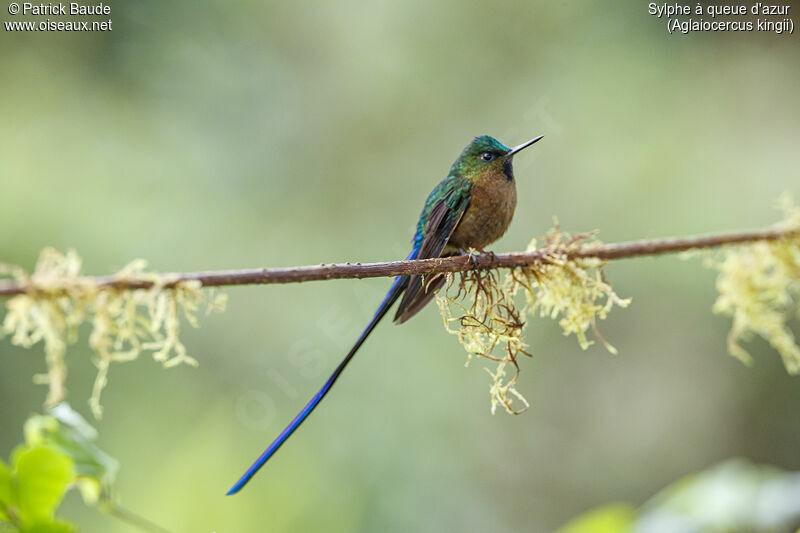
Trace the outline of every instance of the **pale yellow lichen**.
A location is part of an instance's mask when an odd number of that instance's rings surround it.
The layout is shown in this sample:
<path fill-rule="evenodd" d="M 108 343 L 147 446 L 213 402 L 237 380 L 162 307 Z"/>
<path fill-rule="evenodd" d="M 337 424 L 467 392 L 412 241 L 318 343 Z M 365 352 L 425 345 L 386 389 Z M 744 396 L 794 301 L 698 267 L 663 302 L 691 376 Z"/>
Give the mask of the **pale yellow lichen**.
<path fill-rule="evenodd" d="M 516 359 L 520 354 L 528 355 L 522 336 L 524 311 L 517 308 L 513 299 L 521 284 L 507 278 L 501 283 L 499 270 L 481 270 L 462 273 L 455 296 L 450 294 L 450 285 L 454 285 L 454 275 L 448 275 L 448 289 L 441 292 L 436 298 L 447 332 L 458 336 L 468 355 L 467 366 L 474 354 L 497 362 L 494 371 L 487 369 L 492 377 L 491 396 L 493 413 L 499 403 L 509 412 L 518 413 L 523 411 L 529 404 L 514 388 L 519 370 Z M 526 406 L 517 410 L 512 407 L 513 397 L 518 399 Z M 507 365 L 513 366 L 514 374 L 510 379 L 506 379 Z M 496 348 L 500 355 L 494 355 Z"/>
<path fill-rule="evenodd" d="M 0 335 L 9 334 L 13 343 L 27 348 L 43 342 L 48 373 L 35 376 L 35 382 L 49 384 L 48 405 L 58 404 L 65 396 L 66 365 L 64 360 L 68 344 L 76 342 L 80 324 L 91 323 L 90 345 L 97 355 L 95 361 L 98 371 L 90 399 L 93 414 L 101 416 L 100 393 L 106 384 L 109 364 L 136 359 L 143 350 L 152 351 L 154 358 L 168 368 L 181 363 L 196 364 L 180 340 L 180 312 L 195 327 L 198 305 L 206 303 L 209 311 L 224 308 L 225 295 L 205 296 L 198 282 L 181 282 L 166 291 L 165 285 L 176 280 L 144 271 L 145 261 L 134 261 L 115 275 L 119 279 L 152 280 L 152 288 L 145 290 L 125 290 L 98 286 L 81 276 L 81 259 L 73 252 L 63 254 L 53 249 L 45 249 L 32 275 L 17 267 L 0 264 L 0 275 L 10 276 L 27 289 L 25 294 L 8 299 Z M 626 307 L 631 299 L 620 299 L 602 275 L 606 262 L 595 258 L 570 259 L 569 251 L 599 245 L 592 233 L 573 236 L 560 232 L 557 225 L 545 238 L 543 260 L 533 265 L 510 269 L 503 275 L 497 270 L 468 271 L 457 276 L 448 273 L 446 287 L 436 298 L 447 330 L 458 337 L 468 354 L 467 365 L 474 354 L 497 363 L 490 372 L 492 412 L 501 404 L 509 413 L 522 413 L 529 404 L 515 388 L 519 373 L 518 355 L 530 355 L 522 337 L 526 314 L 557 320 L 565 335 L 574 334 L 583 350 L 593 343 L 587 336 L 589 328 L 611 353 L 617 351 L 598 334 L 596 320 L 605 318 L 614 306 Z M 752 359 L 740 344 L 756 334 L 764 338 L 780 353 L 790 374 L 800 373 L 800 350 L 787 323 L 796 314 L 800 315 L 800 238 L 796 232 L 791 237 L 723 248 L 714 255 L 706 255 L 706 264 L 719 271 L 717 286 L 720 294 L 713 311 L 731 316 L 734 322 L 727 342 L 730 353 L 747 363 Z M 787 216 L 779 228 L 800 230 L 800 211 L 786 196 L 780 202 Z M 516 302 L 520 289 L 525 296 L 523 305 Z M 537 249 L 536 239 L 528 246 L 528 252 Z M 515 399 L 525 406 L 515 410 Z M 509 378 L 509 364 L 514 372 Z"/>
<path fill-rule="evenodd" d="M 731 316 L 733 324 L 727 340 L 729 353 L 749 365 L 752 361 L 751 355 L 742 347 L 742 343 L 757 335 L 766 340 L 782 357 L 785 367 L 790 374 L 800 374 L 800 349 L 787 322 L 794 316 L 800 316 L 800 235 L 779 240 L 724 248 L 705 258 L 705 265 L 718 270 L 717 288 L 719 295 L 713 307 L 715 313 Z M 779 203 L 785 214 L 785 220 L 778 227 L 782 229 L 800 229 L 800 209 L 793 205 L 790 196 L 784 195 Z"/>
<path fill-rule="evenodd" d="M 459 284 L 454 283 L 455 276 L 450 275 L 446 289 L 438 295 L 437 300 L 447 331 L 457 336 L 468 354 L 467 364 L 474 354 L 496 362 L 493 370 L 487 369 L 492 379 L 490 389 L 492 414 L 500 404 L 510 413 L 518 414 L 527 408 L 528 403 L 515 387 L 519 373 L 518 355 L 522 354 L 530 356 L 523 341 L 524 317 L 527 313 L 558 320 L 565 335 L 575 334 L 581 347 L 586 350 L 592 343 L 586 335 L 590 326 L 609 351 L 615 352 L 614 348 L 600 337 L 596 327 L 596 320 L 605 318 L 614 305 L 625 307 L 631 300 L 619 298 L 603 277 L 602 268 L 606 262 L 596 259 L 568 259 L 567 252 L 578 247 L 597 244 L 591 233 L 574 236 L 560 233 L 557 226 L 546 238 L 545 259 L 538 264 L 511 269 L 501 278 L 498 270 L 469 271 L 461 274 Z M 519 307 L 516 296 L 521 289 L 525 295 L 525 303 Z M 525 406 L 516 410 L 512 404 L 516 398 Z M 536 249 L 536 240 L 528 246 L 528 252 Z M 507 374 L 509 365 L 513 366 L 513 376 L 509 378 Z"/>
<path fill-rule="evenodd" d="M 627 307 L 632 300 L 619 298 L 611 286 L 604 279 L 603 268 L 608 262 L 595 258 L 568 259 L 568 251 L 600 245 L 592 233 L 573 236 L 560 232 L 557 225 L 546 237 L 546 260 L 540 264 L 520 269 L 529 281 L 526 296 L 531 314 L 557 319 L 565 335 L 575 334 L 582 349 L 586 349 L 594 343 L 586 337 L 590 326 L 597 338 L 609 352 L 616 353 L 616 349 L 600 336 L 596 326 L 597 319 L 605 319 L 614 306 Z M 527 251 L 535 251 L 537 243 L 534 239 L 528 246 Z"/>
<path fill-rule="evenodd" d="M 487 369 L 492 378 L 490 390 L 493 414 L 499 404 L 509 412 L 518 413 L 524 410 L 512 408 L 513 399 L 519 399 L 526 408 L 528 404 L 515 388 L 519 373 L 518 354 L 529 355 L 522 336 L 525 314 L 556 319 L 565 335 L 575 334 L 583 350 L 593 343 L 586 337 L 590 326 L 598 340 L 613 354 L 617 351 L 601 337 L 596 326 L 597 320 L 605 318 L 614 306 L 626 307 L 631 299 L 620 299 L 603 277 L 604 261 L 594 258 L 570 259 L 569 251 L 600 246 L 591 233 L 573 236 L 559 232 L 557 224 L 545 239 L 543 260 L 536 264 L 512 269 L 501 279 L 497 271 L 471 271 L 460 274 L 460 282 L 455 284 L 456 275 L 448 275 L 447 289 L 437 296 L 437 300 L 447 331 L 457 336 L 468 354 L 468 363 L 475 354 L 498 363 L 493 370 Z M 800 348 L 787 322 L 800 315 L 800 211 L 785 194 L 779 203 L 786 217 L 775 229 L 789 230 L 785 238 L 723 247 L 718 252 L 704 254 L 705 264 L 719 272 L 717 284 L 719 296 L 713 307 L 714 312 L 732 316 L 733 324 L 728 339 L 729 352 L 747 364 L 753 359 L 741 344 L 755 335 L 762 337 L 779 352 L 789 373 L 800 374 Z M 517 306 L 516 297 L 521 288 L 525 295 L 525 305 Z M 507 378 L 508 364 L 514 367 L 513 377 Z M 697 256 L 697 252 L 683 252 L 684 258 Z M 535 240 L 528 246 L 528 252 L 537 249 Z"/>
<path fill-rule="evenodd" d="M 33 273 L 29 275 L 19 267 L 0 265 L 0 274 L 8 274 L 26 288 L 26 293 L 12 297 L 6 303 L 6 314 L 0 333 L 11 335 L 11 343 L 28 348 L 43 341 L 48 373 L 35 376 L 35 382 L 50 385 L 46 403 L 50 407 L 62 401 L 66 394 L 66 368 L 65 357 L 68 345 L 77 342 L 79 325 L 90 322 L 89 345 L 96 355 L 94 362 L 98 370 L 89 402 L 94 415 L 99 418 L 102 413 L 100 395 L 106 383 L 109 366 L 112 362 L 121 362 L 134 360 L 144 351 L 153 351 L 153 357 L 167 368 L 182 363 L 196 365 L 179 338 L 180 324 L 179 315 L 182 311 L 191 325 L 197 326 L 195 314 L 200 303 L 206 303 L 210 309 L 224 310 L 225 295 L 213 294 L 207 297 L 197 282 L 182 282 L 167 291 L 163 285 L 175 280 L 144 271 L 146 264 L 142 259 L 132 262 L 115 275 L 117 279 L 150 280 L 155 284 L 148 290 L 129 290 L 97 286 L 81 276 L 81 260 L 73 250 L 65 254 L 51 248 L 42 251 Z"/>

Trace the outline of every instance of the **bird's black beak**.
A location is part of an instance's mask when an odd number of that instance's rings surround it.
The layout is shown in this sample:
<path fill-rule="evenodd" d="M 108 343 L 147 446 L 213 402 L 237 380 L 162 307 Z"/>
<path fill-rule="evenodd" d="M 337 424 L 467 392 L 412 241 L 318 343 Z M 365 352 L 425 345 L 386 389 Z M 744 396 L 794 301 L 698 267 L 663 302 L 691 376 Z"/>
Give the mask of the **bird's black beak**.
<path fill-rule="evenodd" d="M 510 151 L 505 154 L 506 159 L 507 158 L 512 156 L 518 152 L 528 147 L 542 139 L 545 135 L 540 135 L 540 136 L 514 147 L 510 149 Z"/>

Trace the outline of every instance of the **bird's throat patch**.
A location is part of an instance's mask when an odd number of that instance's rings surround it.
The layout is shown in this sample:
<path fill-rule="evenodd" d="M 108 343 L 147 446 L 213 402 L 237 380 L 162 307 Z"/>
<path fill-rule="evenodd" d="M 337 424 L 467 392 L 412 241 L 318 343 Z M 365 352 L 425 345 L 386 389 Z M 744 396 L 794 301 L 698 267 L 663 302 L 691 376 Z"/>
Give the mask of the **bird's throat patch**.
<path fill-rule="evenodd" d="M 508 181 L 513 181 L 514 177 L 513 176 L 513 172 L 512 163 L 510 159 L 510 158 L 504 161 L 502 166 L 503 172 L 505 175 Z"/>

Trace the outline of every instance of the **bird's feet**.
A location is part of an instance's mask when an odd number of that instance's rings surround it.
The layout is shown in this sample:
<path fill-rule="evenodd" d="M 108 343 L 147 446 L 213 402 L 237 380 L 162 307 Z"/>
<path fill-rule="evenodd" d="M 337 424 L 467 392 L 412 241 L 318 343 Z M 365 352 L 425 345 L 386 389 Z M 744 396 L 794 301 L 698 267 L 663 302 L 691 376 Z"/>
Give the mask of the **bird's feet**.
<path fill-rule="evenodd" d="M 473 269 L 477 269 L 479 266 L 479 260 L 481 256 L 487 255 L 490 257 L 490 261 L 492 264 L 496 260 L 496 256 L 493 251 L 477 250 L 472 249 L 468 250 L 464 250 L 462 247 L 458 249 L 460 255 L 466 255 L 470 257 L 473 267 Z"/>

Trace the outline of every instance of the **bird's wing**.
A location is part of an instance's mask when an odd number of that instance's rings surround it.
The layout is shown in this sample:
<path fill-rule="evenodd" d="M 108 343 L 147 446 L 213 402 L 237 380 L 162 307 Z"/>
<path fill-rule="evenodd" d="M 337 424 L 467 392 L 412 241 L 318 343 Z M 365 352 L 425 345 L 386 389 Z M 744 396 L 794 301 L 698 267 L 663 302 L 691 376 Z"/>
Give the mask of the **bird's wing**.
<path fill-rule="evenodd" d="M 408 285 L 412 298 L 404 297 L 395 320 L 404 321 L 420 310 L 433 296 L 444 280 L 443 275 L 436 278 L 426 277 L 424 288 L 420 276 L 398 276 L 387 295 L 370 322 L 346 356 L 327 381 L 309 402 L 262 454 L 228 492 L 229 496 L 239 491 L 307 418 L 329 391 L 366 338 Z M 439 257 L 469 202 L 471 182 L 455 177 L 449 177 L 437 186 L 426 201 L 414 241 L 414 249 L 407 259 Z"/>
<path fill-rule="evenodd" d="M 449 178 L 441 183 L 429 198 L 430 208 L 423 211 L 423 216 L 427 215 L 427 220 L 421 230 L 421 239 L 416 259 L 422 259 L 440 257 L 449 239 L 469 204 L 471 187 L 471 182 L 459 178 Z M 405 322 L 421 310 L 432 298 L 444 282 L 444 275 L 427 276 L 413 275 L 409 279 L 409 284 L 399 305 L 394 321 L 398 324 Z"/>

